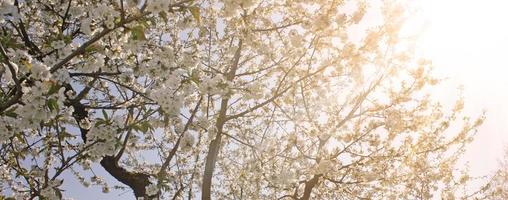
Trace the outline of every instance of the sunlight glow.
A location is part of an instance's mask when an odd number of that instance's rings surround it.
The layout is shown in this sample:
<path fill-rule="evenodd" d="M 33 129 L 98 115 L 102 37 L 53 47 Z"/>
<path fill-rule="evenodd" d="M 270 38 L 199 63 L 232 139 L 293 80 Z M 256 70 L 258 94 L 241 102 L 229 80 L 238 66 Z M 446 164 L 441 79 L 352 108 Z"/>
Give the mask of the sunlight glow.
<path fill-rule="evenodd" d="M 508 6 L 508 1 L 492 0 L 426 0 L 422 2 L 422 14 L 426 21 L 427 28 L 422 43 L 427 55 L 439 62 L 447 62 L 445 64 L 453 64 L 453 66 L 449 66 L 442 70 L 449 72 L 459 72 L 452 75 L 467 79 L 464 81 L 469 81 L 469 78 L 481 78 L 481 73 L 490 75 L 482 78 L 501 78 L 508 72 L 508 68 L 503 67 L 508 61 L 502 57 L 508 52 L 508 26 L 504 25 L 508 16 L 506 9 Z M 483 83 L 475 81 L 475 85 Z"/>
<path fill-rule="evenodd" d="M 508 108 L 504 105 L 508 100 L 508 80 L 506 76 L 508 71 L 508 26 L 506 22 L 508 18 L 508 1 L 496 0 L 422 0 L 420 5 L 423 22 L 426 27 L 420 42 L 420 50 L 423 55 L 433 60 L 436 72 L 440 75 L 446 77 L 457 86 L 463 84 L 465 89 L 464 93 L 466 104 L 466 112 L 471 116 L 477 116 L 484 108 L 487 112 L 487 121 L 480 129 L 475 140 L 466 154 L 466 159 L 469 163 L 473 174 L 484 175 L 497 167 L 498 161 L 502 156 L 504 147 L 508 144 L 508 130 L 506 126 L 508 122 Z M 443 92 L 443 99 L 450 98 L 449 92 Z"/>

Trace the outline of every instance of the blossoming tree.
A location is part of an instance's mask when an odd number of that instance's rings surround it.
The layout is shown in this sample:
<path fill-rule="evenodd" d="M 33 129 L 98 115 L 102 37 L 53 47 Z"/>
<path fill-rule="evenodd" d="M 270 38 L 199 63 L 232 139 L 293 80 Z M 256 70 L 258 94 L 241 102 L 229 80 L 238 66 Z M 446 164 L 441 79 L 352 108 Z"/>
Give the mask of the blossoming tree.
<path fill-rule="evenodd" d="M 41 1 L 1 0 L 0 41 L 1 74 L 0 95 L 0 190 L 6 196 L 21 199 L 57 199 L 69 196 L 61 190 L 63 172 L 71 172 L 85 186 L 92 184 L 103 186 L 105 193 L 110 189 L 101 177 L 87 175 L 95 166 L 103 168 L 116 180 L 131 190 L 137 199 L 195 198 L 214 199 L 427 199 L 435 195 L 453 196 L 458 182 L 454 164 L 482 120 L 458 120 L 463 103 L 459 97 L 455 108 L 445 109 L 428 95 L 428 88 L 439 82 L 430 75 L 430 62 L 412 58 L 410 41 L 399 38 L 399 32 L 407 15 L 401 2 L 323 0 L 313 1 L 292 0 L 274 1 L 248 0 L 54 0 Z M 461 125 L 458 132 L 446 131 L 452 123 Z"/>
<path fill-rule="evenodd" d="M 477 189 L 474 196 L 478 199 L 504 199 L 508 198 L 508 149 L 505 149 L 502 157 L 499 161 L 498 165 L 498 169 L 490 176 L 485 177 L 482 181 L 484 185 L 480 185 Z"/>

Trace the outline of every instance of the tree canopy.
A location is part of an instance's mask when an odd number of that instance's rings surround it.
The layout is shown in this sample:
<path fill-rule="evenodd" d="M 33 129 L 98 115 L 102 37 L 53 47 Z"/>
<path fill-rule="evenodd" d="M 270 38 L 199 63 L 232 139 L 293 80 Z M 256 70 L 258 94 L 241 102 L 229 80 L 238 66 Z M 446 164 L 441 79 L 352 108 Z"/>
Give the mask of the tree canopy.
<path fill-rule="evenodd" d="M 455 107 L 448 108 L 433 99 L 429 89 L 441 81 L 432 76 L 430 61 L 413 57 L 413 41 L 400 33 L 409 14 L 404 3 L 396 1 L 290 0 L 139 0 L 0 0 L 0 62 L 0 190 L 4 196 L 19 199 L 55 199 L 71 197 L 62 191 L 63 173 L 70 172 L 86 187 L 99 184 L 106 193 L 110 188 L 103 178 L 93 175 L 93 167 L 101 167 L 139 199 L 425 199 L 433 197 L 453 198 L 468 176 L 455 170 L 455 163 L 484 117 L 472 119 L 462 116 L 463 100 L 458 97 Z"/>

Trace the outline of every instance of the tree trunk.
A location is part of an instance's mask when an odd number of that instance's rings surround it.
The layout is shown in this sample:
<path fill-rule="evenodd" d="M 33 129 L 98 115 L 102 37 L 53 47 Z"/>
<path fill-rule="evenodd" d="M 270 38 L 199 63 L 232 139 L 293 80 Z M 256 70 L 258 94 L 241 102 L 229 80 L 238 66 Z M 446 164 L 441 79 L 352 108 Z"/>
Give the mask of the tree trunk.
<path fill-rule="evenodd" d="M 203 181 L 202 186 L 202 200 L 210 200 L 211 198 L 211 189 L 213 174 L 217 157 L 218 153 L 219 153 L 221 140 L 221 136 L 218 134 L 216 138 L 210 143 L 209 148 L 209 152 L 206 159 L 206 163 L 205 168 Z"/>
<path fill-rule="evenodd" d="M 130 172 L 125 169 L 120 167 L 113 156 L 105 156 L 100 162 L 101 166 L 108 172 L 116 179 L 124 184 L 128 185 L 132 189 L 134 193 L 136 198 L 140 197 L 144 197 L 144 199 L 150 199 L 154 198 L 146 195 L 146 188 L 150 183 L 148 174 L 140 173 Z"/>
<path fill-rule="evenodd" d="M 312 190 L 318 183 L 320 176 L 321 175 L 314 175 L 314 177 L 305 183 L 304 193 L 302 198 L 300 199 L 303 200 L 309 200 L 311 195 Z"/>
<path fill-rule="evenodd" d="M 204 171 L 202 187 L 202 200 L 211 200 L 211 190 L 213 174 L 218 154 L 220 150 L 221 146 L 221 139 L 223 131 L 223 127 L 227 120 L 227 112 L 229 97 L 225 96 L 221 101 L 221 106 L 219 111 L 219 115 L 216 123 L 217 133 L 216 138 L 210 143 L 209 147 L 209 151 L 206 158 L 205 171 Z M 234 77 L 235 77 L 238 66 L 241 53 L 242 45 L 242 40 L 240 40 L 237 49 L 235 53 L 233 62 L 226 76 L 226 80 L 233 81 Z"/>
<path fill-rule="evenodd" d="M 116 179 L 126 185 L 130 187 L 133 191 L 136 198 L 140 197 L 144 197 L 146 199 L 154 199 L 154 195 L 150 197 L 146 195 L 146 186 L 150 185 L 149 178 L 150 177 L 148 174 L 140 173 L 130 172 L 123 168 L 118 165 L 117 159 L 113 156 L 104 156 L 100 162 L 101 166 L 111 175 Z M 71 103 L 74 108 L 73 118 L 74 117 L 78 123 L 79 122 L 87 117 L 88 113 L 82 104 L 78 101 Z M 87 136 L 88 130 L 81 128 L 80 127 L 81 137 L 84 143 L 88 142 L 87 141 Z M 72 89 L 71 85 L 67 85 L 67 90 Z"/>

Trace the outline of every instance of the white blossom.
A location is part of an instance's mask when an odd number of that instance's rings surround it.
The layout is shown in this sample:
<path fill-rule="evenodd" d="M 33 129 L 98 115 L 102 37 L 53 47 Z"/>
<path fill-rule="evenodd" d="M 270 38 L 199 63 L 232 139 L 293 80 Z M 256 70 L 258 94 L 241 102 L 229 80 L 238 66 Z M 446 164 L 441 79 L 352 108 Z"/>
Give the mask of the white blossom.
<path fill-rule="evenodd" d="M 146 193 L 148 196 L 152 196 L 157 194 L 159 191 L 159 189 L 157 185 L 155 184 L 148 184 L 150 185 L 146 186 Z"/>
<path fill-rule="evenodd" d="M 180 146 L 181 150 L 186 151 L 188 151 L 192 149 L 195 143 L 196 138 L 195 137 L 194 132 L 196 131 L 187 131 L 182 137 Z"/>

